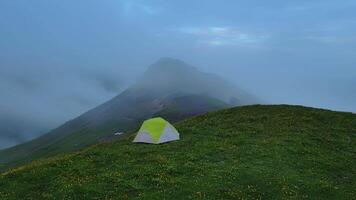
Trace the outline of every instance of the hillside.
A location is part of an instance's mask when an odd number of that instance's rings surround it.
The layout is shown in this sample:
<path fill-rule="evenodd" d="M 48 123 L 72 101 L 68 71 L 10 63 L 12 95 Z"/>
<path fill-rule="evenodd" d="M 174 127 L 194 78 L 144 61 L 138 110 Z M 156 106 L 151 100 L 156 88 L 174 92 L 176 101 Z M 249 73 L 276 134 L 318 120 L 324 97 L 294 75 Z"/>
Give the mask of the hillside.
<path fill-rule="evenodd" d="M 7 149 L 0 151 L 0 171 L 12 167 L 17 166 L 36 159 L 55 155 L 59 153 L 78 150 L 89 145 L 97 143 L 103 139 L 110 137 L 116 132 L 131 132 L 135 130 L 143 120 L 156 115 L 161 115 L 169 120 L 173 122 L 189 117 L 211 111 L 229 107 L 236 105 L 251 104 L 256 102 L 255 98 L 216 75 L 202 72 L 190 65 L 182 61 L 170 58 L 163 58 L 151 65 L 138 81 L 120 94 L 107 102 L 89 111 L 42 136 L 29 142 Z"/>
<path fill-rule="evenodd" d="M 181 140 L 161 145 L 132 144 L 133 134 L 127 135 L 121 140 L 110 143 L 96 145 L 76 153 L 67 154 L 33 162 L 22 167 L 3 173 L 0 177 L 0 199 L 170 199 L 338 199 L 353 199 L 356 195 L 356 114 L 293 106 L 257 106 L 240 107 L 213 112 L 179 122 L 175 125 L 181 134 Z"/>

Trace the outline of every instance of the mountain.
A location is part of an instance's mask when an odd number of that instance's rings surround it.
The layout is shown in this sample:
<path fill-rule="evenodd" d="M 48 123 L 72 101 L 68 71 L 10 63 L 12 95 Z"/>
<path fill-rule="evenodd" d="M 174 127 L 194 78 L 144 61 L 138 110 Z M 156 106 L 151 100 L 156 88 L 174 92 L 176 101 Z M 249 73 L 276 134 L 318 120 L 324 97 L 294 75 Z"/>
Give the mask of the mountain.
<path fill-rule="evenodd" d="M 182 61 L 170 58 L 163 58 L 151 65 L 138 81 L 126 90 L 109 101 L 89 111 L 42 136 L 29 142 L 7 149 L 0 151 L 0 168 L 4 169 L 22 164 L 38 158 L 48 157 L 56 154 L 80 149 L 111 137 L 116 131 L 133 132 L 143 120 L 158 115 L 164 117 L 173 122 L 192 116 L 219 109 L 237 105 L 251 104 L 256 102 L 255 98 L 242 90 L 235 87 L 216 75 L 201 72 L 194 67 Z"/>
<path fill-rule="evenodd" d="M 175 126 L 180 132 L 181 140 L 160 145 L 137 144 L 131 143 L 135 134 L 127 134 L 122 140 L 92 146 L 79 152 L 62 155 L 47 159 L 39 160 L 0 175 L 0 199 L 346 199 L 354 199 L 356 184 L 356 114 L 293 106 L 279 105 L 277 106 L 246 106 L 223 110 L 202 115 L 179 122 Z"/>

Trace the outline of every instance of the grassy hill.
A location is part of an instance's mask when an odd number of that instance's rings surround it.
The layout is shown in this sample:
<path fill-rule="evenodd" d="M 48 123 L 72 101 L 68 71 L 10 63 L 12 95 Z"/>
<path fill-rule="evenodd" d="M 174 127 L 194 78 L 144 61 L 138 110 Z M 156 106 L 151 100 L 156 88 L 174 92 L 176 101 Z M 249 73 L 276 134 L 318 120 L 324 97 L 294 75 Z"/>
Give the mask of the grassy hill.
<path fill-rule="evenodd" d="M 96 145 L 76 153 L 66 154 L 47 159 L 39 160 L 0 175 L 0 199 L 183 199 L 353 199 L 356 195 L 356 115 L 352 114 L 295 106 L 282 106 L 248 106 L 218 111 L 196 117 L 180 122 L 175 125 L 181 134 L 181 140 L 161 145 L 135 144 L 131 142 L 134 135 L 127 135 L 124 139 L 110 143 Z"/>
<path fill-rule="evenodd" d="M 106 114 L 96 116 L 92 119 L 86 117 L 94 111 L 90 111 L 77 118 L 66 123 L 60 127 L 43 136 L 29 142 L 0 151 L 0 172 L 9 168 L 18 166 L 40 158 L 44 158 L 66 152 L 76 151 L 88 146 L 98 143 L 101 140 L 111 136 L 117 131 L 132 132 L 137 129 L 144 120 L 153 116 L 160 116 L 164 117 L 170 121 L 175 122 L 196 115 L 211 111 L 229 107 L 229 105 L 219 100 L 203 96 L 193 95 L 188 95 L 166 100 L 161 103 L 162 107 L 155 109 L 156 106 L 152 106 L 152 101 L 135 103 L 129 106 L 133 109 L 128 109 L 133 113 L 137 113 L 130 116 L 121 116 L 117 114 L 122 110 L 117 111 L 111 108 L 111 113 L 103 111 Z M 97 108 L 105 110 L 106 105 Z M 106 120 L 99 119 L 100 116 Z"/>
<path fill-rule="evenodd" d="M 121 93 L 107 102 L 92 109 L 73 119 L 44 135 L 31 141 L 6 149 L 0 151 L 0 171 L 32 161 L 39 158 L 43 158 L 66 152 L 76 151 L 112 137 L 115 132 L 133 132 L 143 120 L 158 115 L 162 116 L 173 122 L 189 117 L 211 111 L 238 105 L 249 104 L 256 102 L 253 96 L 232 85 L 218 76 L 213 74 L 204 73 L 184 62 L 179 60 L 168 58 L 164 58 L 151 65 L 138 81 L 133 84 Z M 11 125 L 5 125 L 12 129 Z"/>

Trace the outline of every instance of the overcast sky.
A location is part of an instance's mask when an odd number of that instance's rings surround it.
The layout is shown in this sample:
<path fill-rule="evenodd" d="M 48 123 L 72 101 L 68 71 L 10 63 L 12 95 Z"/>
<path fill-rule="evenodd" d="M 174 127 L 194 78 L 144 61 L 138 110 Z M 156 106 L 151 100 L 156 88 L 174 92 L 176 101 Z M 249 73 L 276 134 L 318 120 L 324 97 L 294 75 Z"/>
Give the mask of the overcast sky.
<path fill-rule="evenodd" d="M 113 97 L 134 81 L 147 66 L 159 58 L 168 56 L 184 60 L 203 71 L 216 73 L 271 104 L 282 103 L 297 104 L 346 111 L 356 112 L 356 0 L 300 0 L 296 1 L 276 0 L 265 1 L 259 0 L 240 1 L 236 0 L 219 1 L 215 0 L 182 0 L 176 1 L 158 0 L 0 0 L 0 124 L 24 124 L 15 135 L 9 132 L 0 132 L 0 147 L 28 140 L 48 130 Z"/>

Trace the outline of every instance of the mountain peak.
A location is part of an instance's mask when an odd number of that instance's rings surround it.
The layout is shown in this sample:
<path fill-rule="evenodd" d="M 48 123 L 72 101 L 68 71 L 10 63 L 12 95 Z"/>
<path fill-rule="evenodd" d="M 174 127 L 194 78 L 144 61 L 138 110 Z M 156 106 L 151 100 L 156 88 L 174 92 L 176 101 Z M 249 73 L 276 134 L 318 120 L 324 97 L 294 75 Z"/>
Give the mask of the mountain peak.
<path fill-rule="evenodd" d="M 166 96 L 172 94 L 177 94 L 177 93 L 201 95 L 212 97 L 234 105 L 250 104 L 251 102 L 255 102 L 253 96 L 252 96 L 216 75 L 202 72 L 193 66 L 183 61 L 172 58 L 165 57 L 160 59 L 148 67 L 148 69 L 134 85 L 129 89 L 133 91 L 139 90 L 142 91 L 148 91 L 151 95 L 154 94 L 158 96 Z"/>
<path fill-rule="evenodd" d="M 197 69 L 194 67 L 181 60 L 169 57 L 163 57 L 161 58 L 150 66 L 149 65 L 148 71 L 152 71 L 156 72 L 157 71 L 163 72 L 167 72 L 167 71 L 171 73 L 182 72 L 196 71 Z"/>

